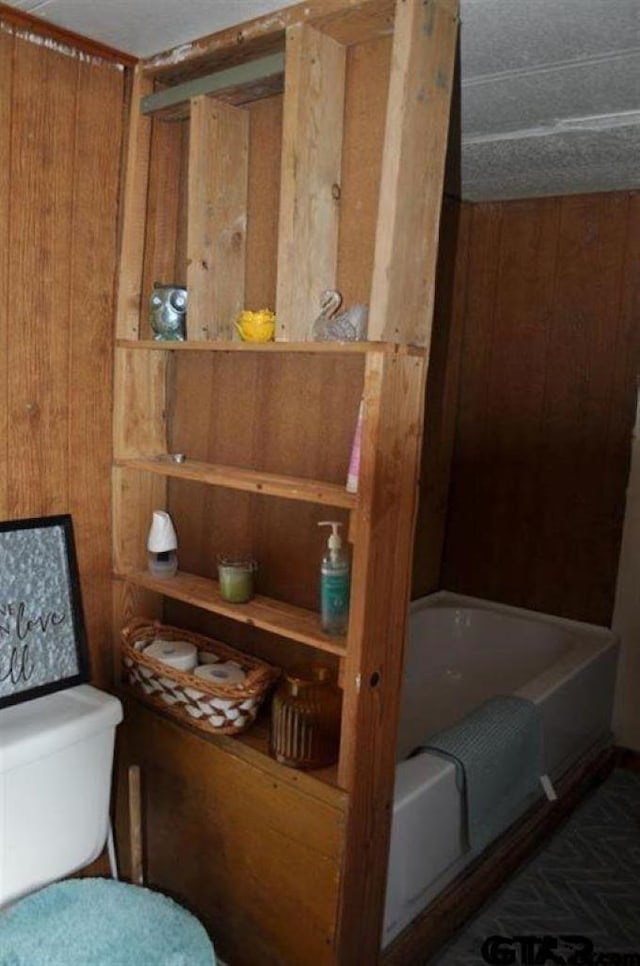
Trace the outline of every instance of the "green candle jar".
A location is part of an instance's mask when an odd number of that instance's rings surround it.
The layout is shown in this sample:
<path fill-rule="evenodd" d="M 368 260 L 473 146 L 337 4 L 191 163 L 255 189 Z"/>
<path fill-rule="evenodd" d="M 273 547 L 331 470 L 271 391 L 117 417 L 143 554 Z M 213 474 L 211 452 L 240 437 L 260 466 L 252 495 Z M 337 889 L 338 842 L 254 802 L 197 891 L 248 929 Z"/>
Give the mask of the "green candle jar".
<path fill-rule="evenodd" d="M 231 603 L 246 603 L 254 597 L 254 582 L 257 569 L 257 563 L 253 558 L 221 555 L 218 558 L 218 571 L 220 595 L 223 599 Z"/>

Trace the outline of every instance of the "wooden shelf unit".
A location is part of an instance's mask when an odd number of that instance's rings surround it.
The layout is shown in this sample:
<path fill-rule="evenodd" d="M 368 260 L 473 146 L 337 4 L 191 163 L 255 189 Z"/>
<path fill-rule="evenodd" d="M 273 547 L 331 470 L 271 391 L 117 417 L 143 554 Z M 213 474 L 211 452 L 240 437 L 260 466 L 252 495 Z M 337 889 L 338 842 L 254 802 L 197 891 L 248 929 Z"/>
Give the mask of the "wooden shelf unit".
<path fill-rule="evenodd" d="M 113 487 L 115 632 L 132 613 L 161 618 L 172 606 L 187 607 L 194 623 L 212 618 L 234 628 L 274 636 L 283 667 L 297 662 L 307 647 L 339 664 L 344 695 L 339 763 L 325 774 L 298 776 L 267 758 L 264 725 L 241 738 L 207 741 L 149 711 L 133 709 L 125 727 L 123 762 L 141 760 L 150 774 L 146 802 L 155 885 L 182 894 L 214 933 L 222 955 L 241 965 L 267 958 L 296 966 L 377 962 L 384 901 L 404 635 L 410 590 L 411 559 L 445 152 L 457 30 L 457 0 L 333 0 L 312 2 L 195 43 L 178 66 L 163 58 L 139 64 L 133 79 L 116 328 Z M 155 90 L 280 49 L 286 46 L 284 91 L 242 104 L 198 94 L 177 120 L 140 114 L 140 101 Z M 323 635 L 313 603 L 320 556 L 326 538 L 315 526 L 329 509 L 342 521 L 353 549 L 349 631 L 345 640 Z M 219 871 L 182 879 L 166 855 L 163 816 L 187 806 L 187 781 L 195 784 L 204 812 L 215 802 Z M 320 292 L 340 287 L 347 301 L 369 303 L 369 343 L 336 344 L 307 342 Z M 267 590 L 248 604 L 234 607 L 221 600 L 214 576 L 215 553 L 231 547 L 258 555 Z M 153 341 L 144 309 L 154 280 L 186 284 L 189 294 L 186 343 Z M 177 522 L 181 571 L 170 580 L 153 580 L 146 571 L 146 534 L 153 509 L 168 509 Z M 259 345 L 235 341 L 233 321 L 241 307 L 277 309 L 277 342 Z M 233 804 L 241 790 L 243 801 L 260 800 L 267 836 L 277 828 L 278 849 L 268 855 L 260 834 L 244 834 Z M 360 399 L 364 410 L 359 490 L 355 497 L 343 487 Z M 184 864 L 197 864 L 213 832 L 193 813 L 194 832 L 180 828 Z M 299 875 L 285 873 L 283 865 L 299 852 L 307 857 Z M 310 923 L 289 928 L 304 907 Z M 199 779 L 210 764 L 216 785 Z M 185 463 L 171 461 L 172 452 L 185 452 Z M 272 903 L 283 913 L 275 924 Z"/>

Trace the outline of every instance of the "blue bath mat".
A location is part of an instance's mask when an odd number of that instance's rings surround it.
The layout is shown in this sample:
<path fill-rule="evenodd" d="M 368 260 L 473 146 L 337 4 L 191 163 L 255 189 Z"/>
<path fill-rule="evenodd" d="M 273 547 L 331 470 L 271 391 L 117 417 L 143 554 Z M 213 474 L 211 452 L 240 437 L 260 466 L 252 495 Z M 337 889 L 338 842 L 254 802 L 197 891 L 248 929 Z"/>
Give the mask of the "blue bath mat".
<path fill-rule="evenodd" d="M 145 889 L 106 879 L 76 879 L 53 884 L 20 901 L 0 915 L 0 966 L 216 966 L 213 948 L 202 925 L 194 917 L 168 898 Z"/>

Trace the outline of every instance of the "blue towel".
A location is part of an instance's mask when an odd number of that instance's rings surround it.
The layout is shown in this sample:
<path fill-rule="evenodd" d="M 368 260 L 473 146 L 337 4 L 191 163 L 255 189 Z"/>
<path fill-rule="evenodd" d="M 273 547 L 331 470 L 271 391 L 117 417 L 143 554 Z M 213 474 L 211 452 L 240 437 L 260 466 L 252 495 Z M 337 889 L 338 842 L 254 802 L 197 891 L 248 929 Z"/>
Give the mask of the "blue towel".
<path fill-rule="evenodd" d="M 164 896 L 146 889 L 107 879 L 74 879 L 51 885 L 23 899 L 0 914 L 0 966 L 216 966 L 213 948 L 202 925 L 192 915 Z"/>
<path fill-rule="evenodd" d="M 537 705 L 528 700 L 514 696 L 498 696 L 488 700 L 452 727 L 430 736 L 427 743 L 418 750 L 436 753 L 453 760 L 456 765 L 457 778 L 464 795 L 468 843 L 470 848 L 480 851 L 505 830 L 519 815 L 527 799 L 541 791 L 539 781 L 543 771 L 543 736 L 541 712 Z"/>

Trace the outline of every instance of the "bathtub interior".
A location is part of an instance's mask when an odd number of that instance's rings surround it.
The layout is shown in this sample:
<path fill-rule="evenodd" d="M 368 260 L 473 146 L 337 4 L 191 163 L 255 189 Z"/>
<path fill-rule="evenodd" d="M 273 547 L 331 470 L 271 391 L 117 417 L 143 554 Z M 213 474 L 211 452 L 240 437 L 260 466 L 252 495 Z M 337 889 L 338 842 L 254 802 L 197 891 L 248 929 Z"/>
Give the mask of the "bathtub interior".
<path fill-rule="evenodd" d="M 383 942 L 386 947 L 476 856 L 466 845 L 462 798 L 452 763 L 427 752 L 406 760 L 406 756 L 436 731 L 455 722 L 493 694 L 517 693 L 538 703 L 542 711 L 546 770 L 555 778 L 589 750 L 608 739 L 615 682 L 617 651 L 615 636 L 608 630 L 442 592 L 416 602 L 412 607 L 411 630 L 406 648 L 403 697 L 400 725 Z M 523 803 L 523 811 L 534 801 Z"/>
<path fill-rule="evenodd" d="M 405 648 L 401 706 L 397 743 L 397 761 L 401 762 L 431 734 L 455 724 L 490 696 L 517 693 L 536 701 L 551 670 L 548 686 L 555 686 L 558 671 L 565 662 L 572 670 L 578 648 L 584 650 L 586 660 L 591 653 L 608 644 L 611 634 L 603 629 L 446 592 L 440 592 L 415 602 L 411 608 L 410 627 Z"/>

